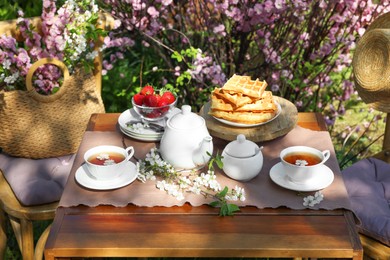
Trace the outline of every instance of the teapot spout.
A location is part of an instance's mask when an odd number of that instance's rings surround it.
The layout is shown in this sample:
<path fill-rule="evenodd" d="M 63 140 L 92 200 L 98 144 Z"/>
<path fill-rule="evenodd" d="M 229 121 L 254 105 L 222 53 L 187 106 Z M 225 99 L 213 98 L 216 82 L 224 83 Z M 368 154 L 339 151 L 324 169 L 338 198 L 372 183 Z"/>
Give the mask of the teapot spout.
<path fill-rule="evenodd" d="M 199 145 L 199 146 L 194 152 L 192 157 L 193 161 L 196 166 L 202 166 L 206 164 L 207 164 L 210 159 L 213 152 L 213 146 L 212 137 L 210 136 L 205 136 Z"/>

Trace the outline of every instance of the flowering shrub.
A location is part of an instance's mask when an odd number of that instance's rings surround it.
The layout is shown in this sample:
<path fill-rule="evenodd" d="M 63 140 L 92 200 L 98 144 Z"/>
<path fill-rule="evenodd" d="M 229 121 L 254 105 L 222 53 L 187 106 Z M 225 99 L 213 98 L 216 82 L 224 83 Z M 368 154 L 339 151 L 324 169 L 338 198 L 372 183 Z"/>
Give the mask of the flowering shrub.
<path fill-rule="evenodd" d="M 171 85 L 179 90 L 179 102 L 190 104 L 199 109 L 208 99 L 210 91 L 216 86 L 222 85 L 233 73 L 250 75 L 254 78 L 265 79 L 274 94 L 292 101 L 300 111 L 321 111 L 324 115 L 331 133 L 336 120 L 342 117 L 351 105 L 351 98 L 356 99 L 351 72 L 351 56 L 355 47 L 355 43 L 372 21 L 382 13 L 389 11 L 389 1 L 359 0 L 355 1 L 323 0 L 318 1 L 264 0 L 257 1 L 245 0 L 204 0 L 200 1 L 144 0 L 131 1 L 101 0 L 103 7 L 123 24 L 111 36 L 126 36 L 132 43 L 130 51 L 125 54 L 130 62 L 124 64 L 132 68 L 131 72 L 127 71 L 130 80 L 126 89 L 116 91 L 115 95 L 130 99 L 132 89 L 138 88 L 143 80 L 150 81 L 155 85 Z M 121 59 L 124 54 L 120 52 L 110 54 L 110 61 Z"/>
<path fill-rule="evenodd" d="M 153 65 L 148 64 L 156 73 L 160 70 L 169 71 L 171 75 L 163 77 L 160 84 L 170 83 L 183 90 L 191 89 L 196 91 L 209 90 L 217 85 L 222 85 L 232 73 L 245 74 L 266 79 L 273 92 L 294 102 L 300 111 L 318 111 L 327 110 L 329 124 L 332 125 L 337 115 L 344 113 L 345 109 L 342 102 L 348 100 L 353 91 L 350 75 L 351 51 L 354 47 L 356 38 L 363 33 L 368 23 L 381 13 L 389 10 L 388 1 L 382 1 L 379 5 L 366 0 L 354 1 L 291 1 L 287 0 L 271 1 L 252 1 L 246 0 L 224 1 L 213 0 L 172 2 L 172 0 L 151 1 L 147 0 L 131 1 L 126 5 L 116 0 L 103 0 L 114 16 L 122 22 L 120 30 L 136 42 L 142 43 L 143 47 L 153 51 L 144 55 L 155 55 Z M 185 101 L 197 103 L 191 92 L 185 92 Z M 184 73 L 189 87 L 179 81 Z M 151 78 L 151 71 L 143 70 L 144 74 Z"/>
<path fill-rule="evenodd" d="M 182 175 L 182 172 L 175 170 L 173 166 L 163 160 L 160 155 L 157 149 L 154 148 L 147 154 L 145 159 L 138 162 L 137 167 L 138 179 L 143 182 L 149 181 L 156 181 L 156 186 L 159 190 L 164 191 L 178 200 L 185 200 L 185 193 L 189 192 L 209 198 L 216 199 L 209 205 L 216 207 L 220 207 L 220 215 L 223 216 L 231 215 L 240 209 L 234 204 L 228 203 L 231 201 L 245 200 L 245 190 L 237 186 L 233 189 L 229 190 L 226 186 L 223 190 L 215 177 L 213 163 L 215 162 L 220 166 L 222 162 L 219 156 L 217 156 L 210 161 L 208 172 L 199 174 L 195 172 L 190 172 Z"/>
<path fill-rule="evenodd" d="M 61 8 L 57 9 L 54 1 L 44 0 L 42 14 L 42 27 L 40 32 L 32 26 L 29 20 L 22 18 L 23 12 L 18 13 L 21 17 L 17 20 L 17 25 L 25 42 L 18 42 L 14 37 L 2 35 L 0 39 L 0 89 L 11 90 L 25 88 L 25 78 L 30 67 L 34 62 L 42 58 L 49 57 L 56 58 L 63 61 L 71 72 L 77 67 L 82 67 L 90 72 L 93 67 L 93 61 L 97 54 L 95 43 L 98 37 L 104 34 L 102 29 L 97 28 L 98 14 L 99 9 L 93 0 L 79 1 L 67 0 Z M 35 73 L 33 82 L 38 92 L 45 94 L 49 94 L 57 91 L 61 84 L 62 73 L 56 66 L 50 65 L 40 67 Z"/>

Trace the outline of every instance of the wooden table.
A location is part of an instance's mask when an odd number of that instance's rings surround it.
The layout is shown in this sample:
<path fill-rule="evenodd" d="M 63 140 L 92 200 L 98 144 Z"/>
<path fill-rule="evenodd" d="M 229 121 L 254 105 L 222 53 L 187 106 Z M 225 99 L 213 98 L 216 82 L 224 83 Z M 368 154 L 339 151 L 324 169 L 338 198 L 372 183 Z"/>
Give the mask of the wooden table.
<path fill-rule="evenodd" d="M 340 258 L 363 259 L 363 250 L 355 226 L 352 213 L 346 210 L 293 210 L 285 208 L 271 209 L 259 209 L 252 207 L 246 207 L 232 217 L 218 217 L 219 210 L 208 206 L 194 207 L 186 204 L 181 207 L 139 207 L 132 205 L 122 208 L 107 206 L 89 207 L 81 206 L 66 208 L 58 208 L 45 248 L 45 259 L 68 259 L 74 257 L 247 257 Z M 118 114 L 94 114 L 91 119 L 87 130 L 112 131 L 116 129 Z M 323 130 L 327 128 L 320 114 L 310 113 L 299 113 L 298 124 L 303 127 L 315 130 Z"/>

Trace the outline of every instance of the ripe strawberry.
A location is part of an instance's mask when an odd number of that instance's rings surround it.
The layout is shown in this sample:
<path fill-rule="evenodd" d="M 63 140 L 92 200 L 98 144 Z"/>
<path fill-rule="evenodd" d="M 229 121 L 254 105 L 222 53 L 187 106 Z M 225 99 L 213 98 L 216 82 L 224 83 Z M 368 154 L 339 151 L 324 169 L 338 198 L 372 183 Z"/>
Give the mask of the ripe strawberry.
<path fill-rule="evenodd" d="M 157 107 L 158 101 L 158 99 L 156 95 L 147 95 L 146 97 L 145 95 L 144 101 L 144 105 L 150 107 Z"/>
<path fill-rule="evenodd" d="M 160 97 L 162 98 L 158 101 L 158 107 L 166 106 L 170 104 L 168 99 L 164 97 Z"/>
<path fill-rule="evenodd" d="M 154 110 L 146 115 L 148 116 L 146 117 L 151 118 L 156 118 L 161 116 L 161 112 L 157 110 Z"/>
<path fill-rule="evenodd" d="M 136 104 L 140 106 L 142 106 L 144 101 L 145 96 L 139 93 L 135 94 L 133 97 L 135 105 Z"/>
<path fill-rule="evenodd" d="M 175 97 L 172 92 L 168 91 L 167 91 L 163 93 L 162 97 L 165 98 L 168 102 L 168 104 L 170 104 L 174 102 L 176 98 Z"/>
<path fill-rule="evenodd" d="M 159 100 L 158 105 L 158 107 L 162 107 L 159 110 L 162 112 L 160 113 L 164 113 L 168 111 L 169 109 L 168 104 L 169 106 L 169 101 L 164 97 L 163 97 Z"/>
<path fill-rule="evenodd" d="M 161 100 L 162 96 L 160 96 L 160 95 L 155 93 L 154 96 L 156 97 L 157 101 L 157 104 L 158 104 L 159 101 Z M 157 105 L 155 105 L 157 106 L 159 105 Z"/>
<path fill-rule="evenodd" d="M 154 88 L 152 86 L 148 85 L 145 86 L 141 89 L 140 94 L 144 95 L 147 96 L 145 95 L 150 95 L 154 94 Z"/>

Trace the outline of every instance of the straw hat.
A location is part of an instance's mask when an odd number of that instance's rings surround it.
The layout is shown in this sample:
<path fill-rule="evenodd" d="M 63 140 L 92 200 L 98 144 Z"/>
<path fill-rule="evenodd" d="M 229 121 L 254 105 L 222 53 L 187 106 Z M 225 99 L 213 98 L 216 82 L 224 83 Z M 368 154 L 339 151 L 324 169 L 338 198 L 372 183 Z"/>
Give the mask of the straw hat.
<path fill-rule="evenodd" d="M 373 22 L 362 37 L 357 44 L 352 63 L 356 89 L 364 102 L 370 105 L 374 108 L 383 112 L 390 113 L 390 13 L 381 16 Z"/>

